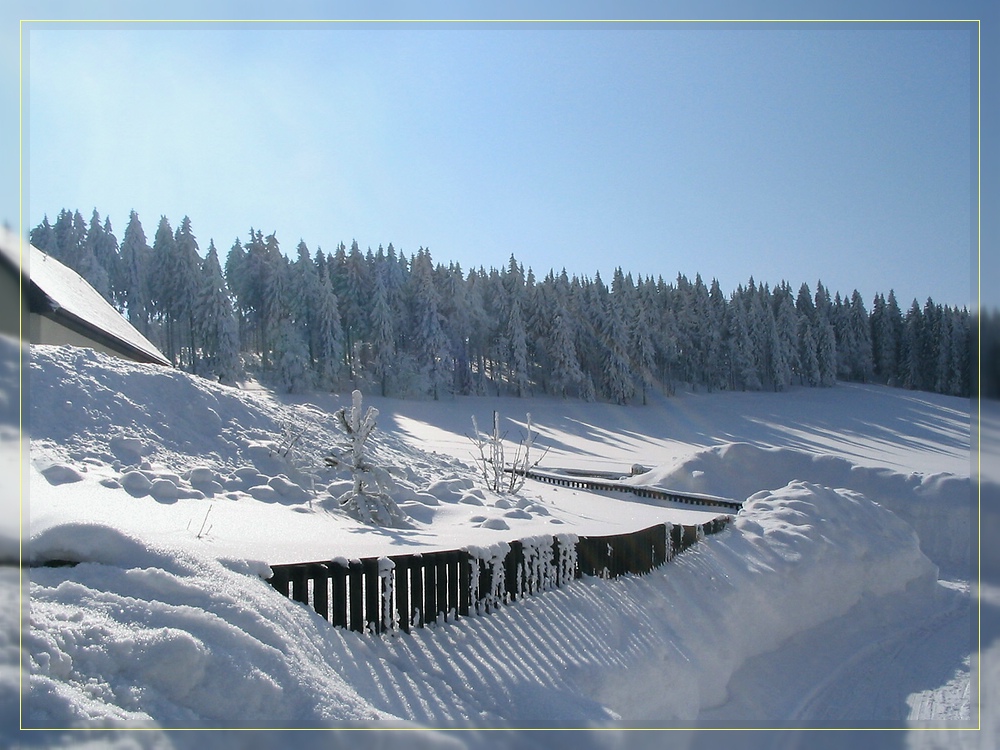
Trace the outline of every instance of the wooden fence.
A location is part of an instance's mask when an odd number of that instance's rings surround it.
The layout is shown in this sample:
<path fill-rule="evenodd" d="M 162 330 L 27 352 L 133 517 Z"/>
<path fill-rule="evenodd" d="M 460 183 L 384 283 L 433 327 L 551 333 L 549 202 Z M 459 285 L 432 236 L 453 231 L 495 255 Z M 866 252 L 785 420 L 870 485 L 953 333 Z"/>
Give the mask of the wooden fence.
<path fill-rule="evenodd" d="M 686 525 L 661 524 L 632 533 L 593 537 L 579 537 L 569 534 L 535 537 L 481 548 L 348 560 L 341 558 L 328 561 L 272 565 L 271 585 L 280 593 L 309 606 L 335 626 L 370 633 L 409 629 L 455 618 L 487 613 L 504 604 L 565 584 L 584 575 L 613 578 L 626 574 L 646 574 L 705 536 L 722 530 L 730 517 L 720 517 L 704 524 Z"/>

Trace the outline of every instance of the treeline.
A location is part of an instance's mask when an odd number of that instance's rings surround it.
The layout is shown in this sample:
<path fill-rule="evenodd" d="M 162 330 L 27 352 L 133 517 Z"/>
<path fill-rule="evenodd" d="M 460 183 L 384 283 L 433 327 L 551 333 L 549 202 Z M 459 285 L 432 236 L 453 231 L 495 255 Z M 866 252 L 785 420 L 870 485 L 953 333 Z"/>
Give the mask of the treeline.
<path fill-rule="evenodd" d="M 166 217 L 161 217 L 150 244 L 134 210 L 119 244 L 109 222 L 94 211 L 88 223 L 78 211 L 63 210 L 51 225 L 47 217 L 29 233 L 32 244 L 78 271 L 180 368 L 229 383 L 249 373 L 286 391 L 349 386 L 397 396 L 439 398 L 446 394 L 543 394 L 620 403 L 643 402 L 652 388 L 672 392 L 681 383 L 705 390 L 781 390 L 793 385 L 827 387 L 839 380 L 876 383 L 964 396 L 974 389 L 975 318 L 967 310 L 914 300 L 903 313 L 893 292 L 876 295 L 869 311 L 857 290 L 845 298 L 817 283 L 815 293 L 804 283 L 795 291 L 784 281 L 773 288 L 752 280 L 726 295 L 716 281 L 638 277 L 616 270 L 609 286 L 597 273 L 593 278 L 550 272 L 540 281 L 512 256 L 505 268 L 463 270 L 457 263 L 437 264 L 423 247 L 408 258 L 390 245 L 373 250 L 340 244 L 330 254 L 299 241 L 292 260 L 281 251 L 277 237 L 253 229 L 230 247 L 223 264 L 212 241 L 203 257 L 187 216 L 174 231 Z"/>

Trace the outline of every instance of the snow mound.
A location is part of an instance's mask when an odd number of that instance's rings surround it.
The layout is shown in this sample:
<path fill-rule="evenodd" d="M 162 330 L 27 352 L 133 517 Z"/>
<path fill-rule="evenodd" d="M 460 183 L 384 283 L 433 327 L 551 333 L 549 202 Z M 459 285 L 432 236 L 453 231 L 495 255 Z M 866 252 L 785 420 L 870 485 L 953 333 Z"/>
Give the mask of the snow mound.
<path fill-rule="evenodd" d="M 917 531 L 923 550 L 941 569 L 966 578 L 970 577 L 974 487 L 969 478 L 945 473 L 929 474 L 912 473 L 904 474 L 888 469 L 859 466 L 843 458 L 782 448 L 763 448 L 745 443 L 730 443 L 701 451 L 677 464 L 658 467 L 626 480 L 630 484 L 653 486 L 685 492 L 704 493 L 744 500 L 763 490 L 773 490 L 786 486 L 790 481 L 799 480 L 826 487 L 847 489 L 861 494 L 895 513 Z"/>
<path fill-rule="evenodd" d="M 175 369 L 126 361 L 90 350 L 66 346 L 31 345 L 29 366 L 32 391 L 47 397 L 31 399 L 30 424 L 33 464 L 51 485 L 80 483 L 90 476 L 105 486 L 138 498 L 149 497 L 162 504 L 220 496 L 286 506 L 298 511 L 312 511 L 314 499 L 318 508 L 344 515 L 343 504 L 334 501 L 353 487 L 347 471 L 325 465 L 324 457 L 345 441 L 332 416 L 313 406 L 281 403 L 265 392 L 248 392 L 214 383 Z M 389 433 L 380 433 L 370 441 L 373 462 L 400 476 L 394 481 L 401 500 L 417 500 L 425 504 L 456 503 L 473 484 L 470 478 L 457 475 L 451 459 L 422 454 Z M 421 518 L 428 524 L 435 518 L 432 513 Z"/>
<path fill-rule="evenodd" d="M 221 562 L 174 551 L 147 548 L 145 542 L 107 527 L 73 524 L 51 529 L 32 542 L 36 556 L 57 555 L 91 563 L 70 568 L 40 568 L 32 570 L 30 627 L 24 633 L 32 674 L 26 697 L 25 723 L 76 726 L 95 720 L 155 720 L 168 725 L 212 722 L 253 723 L 261 719 L 313 723 L 387 718 L 347 684 L 337 668 L 347 634 L 317 626 L 307 609 L 292 606 L 258 576 L 268 570 L 262 564 Z"/>

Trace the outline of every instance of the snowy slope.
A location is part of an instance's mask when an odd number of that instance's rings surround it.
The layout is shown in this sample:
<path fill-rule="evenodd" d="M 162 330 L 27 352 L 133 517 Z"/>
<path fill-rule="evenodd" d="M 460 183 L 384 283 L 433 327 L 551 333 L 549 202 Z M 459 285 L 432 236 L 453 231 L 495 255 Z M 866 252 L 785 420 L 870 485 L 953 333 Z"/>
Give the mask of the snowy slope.
<path fill-rule="evenodd" d="M 378 458 L 395 469 L 397 499 L 413 518 L 409 529 L 373 531 L 344 516 L 326 499 L 342 479 L 317 468 L 334 434 L 326 415 L 348 397 L 317 394 L 292 403 L 70 348 L 34 347 L 31 356 L 30 556 L 84 561 L 74 568 L 32 568 L 32 621 L 24 644 L 33 668 L 24 715 L 43 726 L 137 719 L 167 726 L 291 721 L 296 725 L 387 718 L 430 724 L 556 721 L 574 726 L 621 719 L 653 722 L 826 720 L 839 724 L 975 720 L 969 568 L 969 437 L 961 400 L 851 387 L 807 394 L 688 394 L 640 409 L 539 400 L 456 400 L 437 404 L 368 399 L 382 410 Z M 626 470 L 641 462 L 651 471 L 633 481 L 749 498 L 746 509 L 729 528 L 647 577 L 586 581 L 453 625 L 380 640 L 332 629 L 311 612 L 282 598 L 258 577 L 268 562 L 399 551 L 400 547 L 449 548 L 530 534 L 629 530 L 691 512 L 623 495 L 601 496 L 530 483 L 516 499 L 501 498 L 479 489 L 464 435 L 471 412 L 482 422 L 495 407 L 517 419 L 527 410 L 551 449 L 545 465 Z M 281 456 L 288 424 L 305 435 L 288 456 Z"/>

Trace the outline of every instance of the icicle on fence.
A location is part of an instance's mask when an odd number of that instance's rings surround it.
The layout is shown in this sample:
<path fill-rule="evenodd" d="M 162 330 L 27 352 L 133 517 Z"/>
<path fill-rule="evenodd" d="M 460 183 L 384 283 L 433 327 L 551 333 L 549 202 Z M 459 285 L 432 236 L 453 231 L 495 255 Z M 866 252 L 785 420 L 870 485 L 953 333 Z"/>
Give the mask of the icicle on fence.
<path fill-rule="evenodd" d="M 704 537 L 722 530 L 730 519 L 723 516 L 705 524 L 688 526 L 661 524 L 632 533 L 597 537 L 578 537 L 572 534 L 545 535 L 458 550 L 350 560 L 337 558 L 327 561 L 272 566 L 271 585 L 282 594 L 311 607 L 334 626 L 372 634 L 401 631 L 452 621 L 458 617 L 487 614 L 510 602 L 565 585 L 584 575 L 611 578 L 627 574 L 646 574 Z"/>

